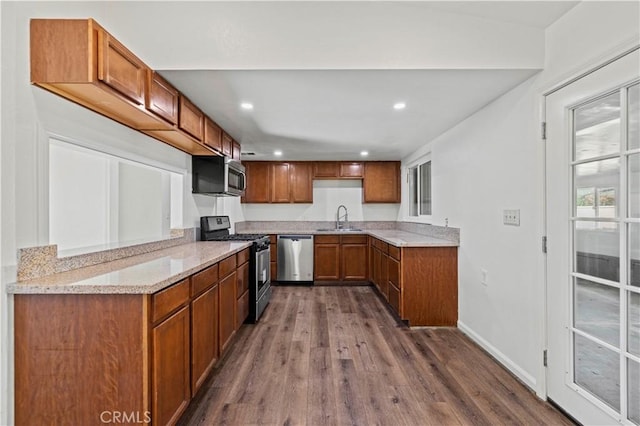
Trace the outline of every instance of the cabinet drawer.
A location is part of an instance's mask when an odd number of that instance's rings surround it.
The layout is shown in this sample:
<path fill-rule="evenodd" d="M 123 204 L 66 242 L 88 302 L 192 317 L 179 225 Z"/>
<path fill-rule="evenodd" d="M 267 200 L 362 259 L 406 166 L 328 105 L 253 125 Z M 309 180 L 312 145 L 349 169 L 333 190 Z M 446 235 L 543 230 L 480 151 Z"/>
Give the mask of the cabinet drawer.
<path fill-rule="evenodd" d="M 389 303 L 394 310 L 400 315 L 401 315 L 400 308 L 400 290 L 398 289 L 394 286 L 390 284 L 388 287 L 388 299 Z"/>
<path fill-rule="evenodd" d="M 388 245 L 388 252 L 389 256 L 399 261 L 401 259 L 400 254 L 400 248 L 392 245 Z"/>
<path fill-rule="evenodd" d="M 249 261 L 250 249 L 248 248 L 238 253 L 237 254 L 237 265 L 241 265 Z"/>
<path fill-rule="evenodd" d="M 388 244 L 378 239 L 374 239 L 374 246 L 386 254 L 388 253 Z"/>
<path fill-rule="evenodd" d="M 365 235 L 345 235 L 341 236 L 341 243 L 344 244 L 366 244 L 367 242 L 367 236 Z"/>
<path fill-rule="evenodd" d="M 152 295 L 152 321 L 154 323 L 163 318 L 181 306 L 188 302 L 190 295 L 190 282 L 188 278 L 163 290 Z"/>
<path fill-rule="evenodd" d="M 192 276 L 192 288 L 191 295 L 193 296 L 198 294 L 217 283 L 218 279 L 218 264 L 209 267 L 200 272 L 197 273 Z"/>
<path fill-rule="evenodd" d="M 314 243 L 319 244 L 339 244 L 340 240 L 340 236 L 338 235 L 316 235 L 314 238 Z"/>
<path fill-rule="evenodd" d="M 231 273 L 236 270 L 236 256 L 235 254 L 219 262 L 219 277 L 222 278 L 227 276 Z"/>

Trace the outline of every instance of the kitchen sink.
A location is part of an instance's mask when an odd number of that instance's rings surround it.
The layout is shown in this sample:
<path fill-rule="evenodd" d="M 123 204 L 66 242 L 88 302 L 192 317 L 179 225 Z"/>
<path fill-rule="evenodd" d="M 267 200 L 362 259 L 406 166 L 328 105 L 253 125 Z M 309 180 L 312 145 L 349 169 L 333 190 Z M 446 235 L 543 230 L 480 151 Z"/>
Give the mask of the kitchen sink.
<path fill-rule="evenodd" d="M 326 228 L 322 228 L 324 229 L 316 229 L 316 231 L 321 232 L 362 232 L 362 229 L 356 228 L 330 228 L 332 229 Z"/>

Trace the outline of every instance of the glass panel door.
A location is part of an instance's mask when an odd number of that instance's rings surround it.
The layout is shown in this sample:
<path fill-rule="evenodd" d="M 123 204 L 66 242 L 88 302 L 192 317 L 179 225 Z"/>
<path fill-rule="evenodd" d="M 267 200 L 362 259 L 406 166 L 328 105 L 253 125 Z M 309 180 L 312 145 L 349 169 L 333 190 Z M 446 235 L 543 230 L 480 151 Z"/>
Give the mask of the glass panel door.
<path fill-rule="evenodd" d="M 572 293 L 571 303 L 572 383 L 632 422 L 639 424 L 639 404 L 640 360 L 638 350 L 639 322 L 638 313 L 640 258 L 638 244 L 640 237 L 639 175 L 638 130 L 638 83 L 615 90 L 571 108 L 573 154 L 571 166 L 573 200 L 571 257 Z"/>

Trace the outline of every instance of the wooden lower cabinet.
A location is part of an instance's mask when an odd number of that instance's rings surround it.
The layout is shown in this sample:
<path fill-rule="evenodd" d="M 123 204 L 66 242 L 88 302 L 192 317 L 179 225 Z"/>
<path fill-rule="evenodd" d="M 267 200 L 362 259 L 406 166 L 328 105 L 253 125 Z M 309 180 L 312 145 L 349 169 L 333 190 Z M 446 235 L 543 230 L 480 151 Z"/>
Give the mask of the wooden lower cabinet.
<path fill-rule="evenodd" d="M 248 255 L 246 258 L 247 261 L 238 267 L 236 274 L 237 274 L 236 287 L 236 330 L 242 325 L 249 315 L 249 270 Z"/>
<path fill-rule="evenodd" d="M 320 281 L 343 282 L 352 282 L 356 281 L 363 282 L 367 281 L 368 264 L 367 239 L 367 235 L 316 235 L 314 239 L 314 281 Z"/>
<path fill-rule="evenodd" d="M 371 260 L 370 273 L 371 280 L 401 319 L 406 320 L 410 326 L 453 326 L 457 325 L 458 308 L 457 247 L 395 247 L 372 237 L 370 243 L 370 256 Z"/>
<path fill-rule="evenodd" d="M 316 236 L 314 244 L 314 281 L 340 281 L 340 246 L 339 242 L 317 242 L 318 238 Z"/>
<path fill-rule="evenodd" d="M 15 425 L 50 424 L 102 424 L 112 412 L 125 413 L 139 423 L 150 422 L 154 425 L 175 424 L 222 354 L 240 324 L 236 322 L 236 254 L 154 294 L 18 294 L 14 295 L 15 365 Z M 240 302 L 243 310 L 245 299 L 248 307 L 248 291 Z"/>
<path fill-rule="evenodd" d="M 211 370 L 218 358 L 219 347 L 218 346 L 218 322 L 219 310 L 218 285 L 217 284 L 199 296 L 191 302 L 191 331 L 192 335 L 191 346 L 191 388 L 194 395 L 199 389 Z"/>
<path fill-rule="evenodd" d="M 219 326 L 220 349 L 223 351 L 227 348 L 236 329 L 236 321 L 235 317 L 236 305 L 236 273 L 235 271 L 226 277 L 221 279 L 219 283 L 219 301 L 220 305 Z"/>
<path fill-rule="evenodd" d="M 183 308 L 152 329 L 152 408 L 151 419 L 155 425 L 175 424 L 188 405 L 191 398 L 190 361 L 189 357 L 190 351 L 190 310 L 188 306 Z"/>

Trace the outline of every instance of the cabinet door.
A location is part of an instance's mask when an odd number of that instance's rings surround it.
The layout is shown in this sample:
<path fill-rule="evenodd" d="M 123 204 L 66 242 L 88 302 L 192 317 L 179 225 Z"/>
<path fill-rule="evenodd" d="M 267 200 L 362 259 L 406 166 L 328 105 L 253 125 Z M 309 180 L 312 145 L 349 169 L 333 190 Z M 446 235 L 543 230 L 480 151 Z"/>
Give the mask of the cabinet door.
<path fill-rule="evenodd" d="M 363 244 L 342 244 L 341 249 L 341 259 L 342 263 L 341 272 L 341 279 L 349 281 L 365 281 L 367 277 L 367 245 Z"/>
<path fill-rule="evenodd" d="M 236 279 L 236 295 L 238 298 L 246 292 L 249 288 L 249 263 L 245 263 L 238 267 L 236 274 L 237 274 Z M 244 317 L 242 320 L 244 321 Z"/>
<path fill-rule="evenodd" d="M 382 293 L 387 300 L 389 299 L 389 295 L 388 264 L 389 258 L 386 253 L 382 252 L 381 254 L 380 281 L 380 289 Z"/>
<path fill-rule="evenodd" d="M 237 300 L 236 305 L 237 303 L 236 312 L 236 330 L 238 330 L 242 325 L 247 318 L 249 314 L 249 291 L 245 291 Z"/>
<path fill-rule="evenodd" d="M 318 281 L 338 281 L 340 278 L 340 244 L 315 244 L 314 249 L 314 279 Z"/>
<path fill-rule="evenodd" d="M 402 317 L 402 314 L 400 306 L 400 302 L 401 298 L 400 294 L 400 290 L 391 284 L 389 284 L 388 289 L 388 300 L 389 304 L 395 311 L 397 313 Z"/>
<path fill-rule="evenodd" d="M 388 259 L 388 278 L 390 283 L 394 285 L 397 289 L 401 289 L 400 272 L 400 262 L 396 260 L 389 256 Z"/>
<path fill-rule="evenodd" d="M 236 272 L 234 272 L 219 282 L 219 329 L 220 353 L 222 354 L 234 333 L 236 324 L 235 316 L 236 304 Z"/>
<path fill-rule="evenodd" d="M 380 291 L 380 282 L 381 260 L 381 251 L 376 247 L 372 247 L 372 263 L 373 261 L 372 270 L 372 281 Z"/>
<path fill-rule="evenodd" d="M 296 203 L 313 203 L 313 176 L 312 163 L 306 162 L 291 162 L 289 168 L 291 188 L 291 202 Z"/>
<path fill-rule="evenodd" d="M 222 129 L 212 120 L 208 117 L 205 117 L 204 140 L 205 145 L 210 147 L 219 152 L 222 152 Z"/>
<path fill-rule="evenodd" d="M 241 202 L 246 203 L 270 203 L 270 162 L 246 162 L 244 163 L 246 170 L 247 188 L 244 195 L 241 199 Z"/>
<path fill-rule="evenodd" d="M 191 394 L 190 389 L 190 340 L 189 307 L 185 307 L 154 328 L 152 332 L 152 418 L 155 425 L 175 424 L 189 403 Z"/>
<path fill-rule="evenodd" d="M 191 383 L 192 393 L 195 394 L 205 380 L 218 357 L 218 286 L 216 285 L 195 299 L 191 303 Z"/>
<path fill-rule="evenodd" d="M 363 197 L 365 203 L 400 203 L 400 162 L 365 162 L 364 168 L 363 189 Z"/>
<path fill-rule="evenodd" d="M 145 99 L 147 74 L 150 69 L 138 58 L 123 45 L 104 30 L 98 30 L 98 78 L 111 87 L 134 102 L 139 105 L 144 105 Z"/>
<path fill-rule="evenodd" d="M 271 167 L 271 194 L 270 201 L 273 203 L 287 203 L 290 201 L 289 170 L 289 163 L 272 163 Z"/>
<path fill-rule="evenodd" d="M 237 141 L 233 140 L 232 143 L 232 158 L 239 161 L 241 160 L 241 146 Z"/>
<path fill-rule="evenodd" d="M 363 178 L 363 162 L 341 162 L 340 165 L 340 178 Z"/>
<path fill-rule="evenodd" d="M 335 162 L 327 161 L 314 162 L 314 178 L 339 178 L 339 163 Z"/>
<path fill-rule="evenodd" d="M 178 118 L 179 92 L 169 83 L 157 73 L 151 70 L 148 74 L 148 93 L 146 99 L 146 108 L 173 125 L 177 124 Z"/>
<path fill-rule="evenodd" d="M 225 156 L 232 157 L 233 153 L 233 141 L 232 137 L 225 132 L 223 130 L 222 141 L 222 151 Z"/>
<path fill-rule="evenodd" d="M 180 96 L 179 121 L 179 128 L 192 136 L 199 141 L 203 141 L 204 125 L 204 115 L 197 106 L 190 101 L 185 96 Z"/>

